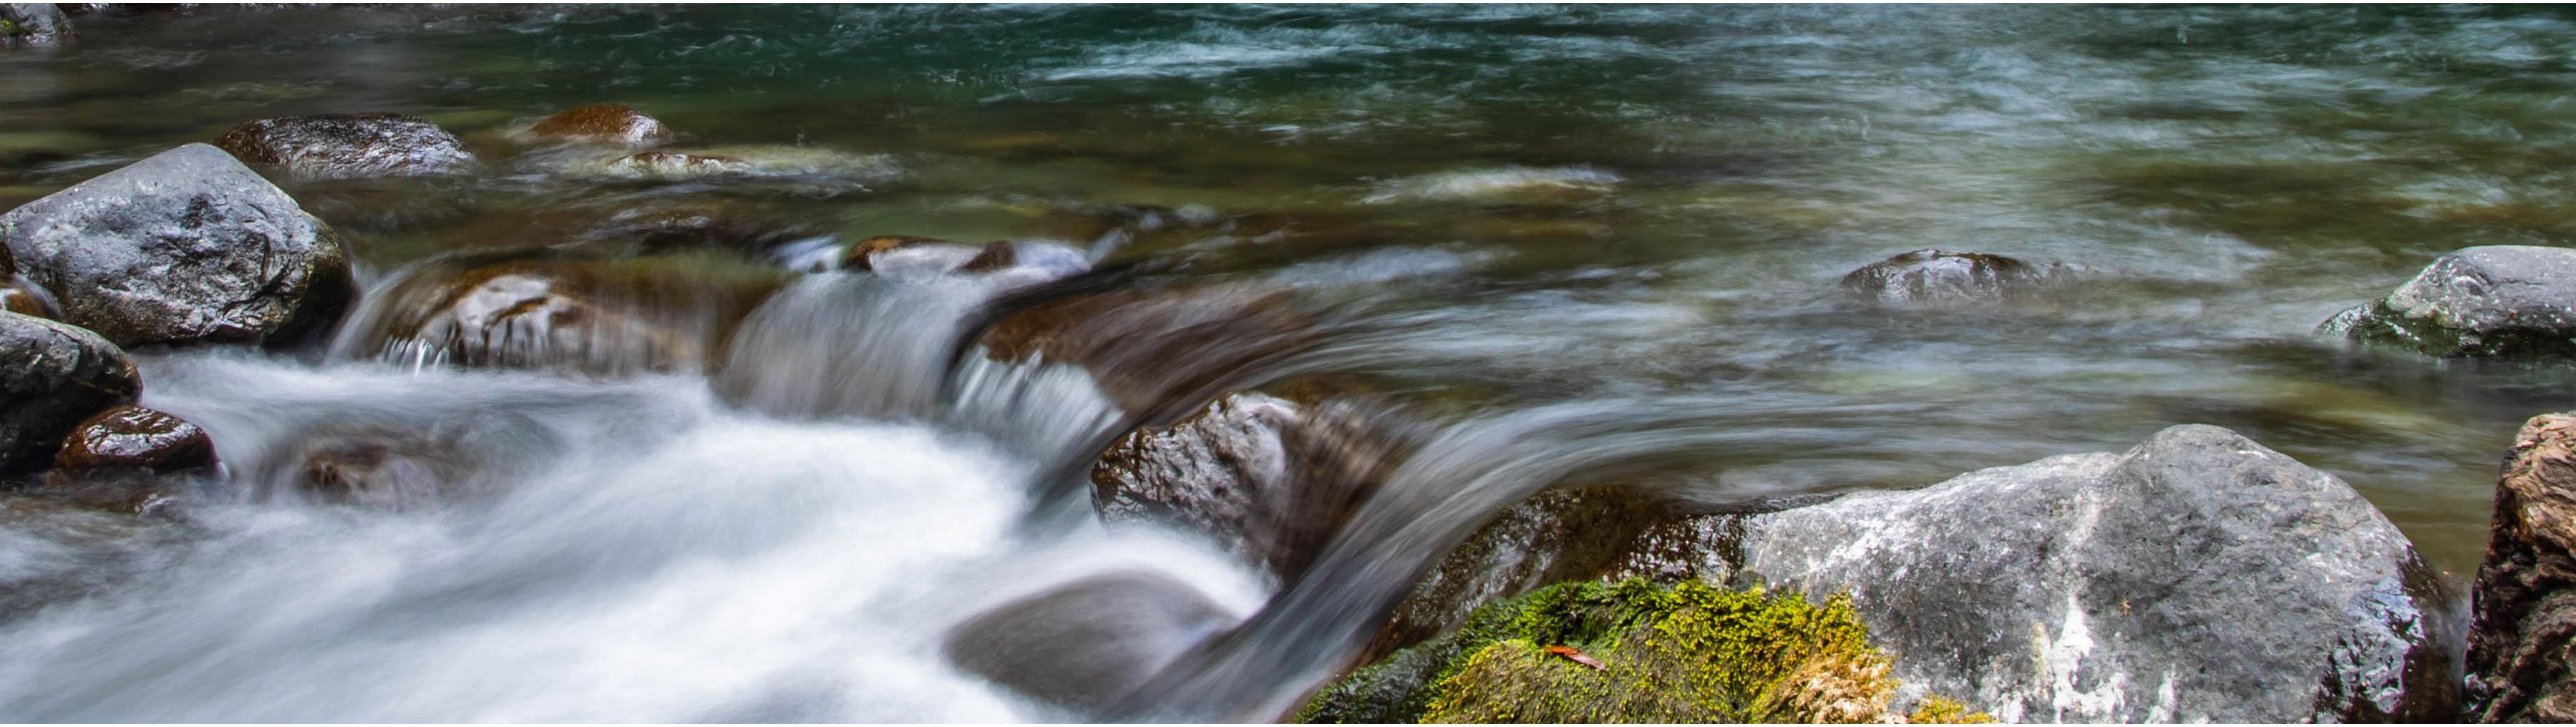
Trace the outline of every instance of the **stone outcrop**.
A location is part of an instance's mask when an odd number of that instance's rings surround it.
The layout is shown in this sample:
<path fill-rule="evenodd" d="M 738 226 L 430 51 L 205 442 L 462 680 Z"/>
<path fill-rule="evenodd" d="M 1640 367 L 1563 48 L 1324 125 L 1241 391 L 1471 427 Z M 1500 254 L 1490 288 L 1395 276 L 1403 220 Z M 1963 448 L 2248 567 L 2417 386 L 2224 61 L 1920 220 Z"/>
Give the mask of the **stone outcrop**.
<path fill-rule="evenodd" d="M 2384 299 L 2340 312 L 2320 326 L 2321 335 L 2401 348 L 2441 357 L 2576 356 L 2576 248 L 2506 245 L 2466 248 L 2440 257 Z"/>
<path fill-rule="evenodd" d="M 476 167 L 476 159 L 456 137 L 423 118 L 393 113 L 363 113 L 276 117 L 249 121 L 235 127 L 214 142 L 216 146 L 246 162 L 274 167 L 302 180 L 327 180 L 378 177 L 432 176 L 468 173 Z"/>
<path fill-rule="evenodd" d="M 2523 427 L 2504 466 L 2496 494 L 2490 544 L 2475 584 L 2473 621 L 2467 643 L 2467 715 L 2485 722 L 2576 723 L 2576 415 L 2554 414 L 2533 418 Z"/>
<path fill-rule="evenodd" d="M 63 323 L 0 311 L 0 475 L 30 471 L 46 466 L 69 434 L 92 414 L 135 399 L 142 385 L 134 365 L 125 353 L 94 333 Z"/>
<path fill-rule="evenodd" d="M 22 274 L 57 295 L 64 321 L 96 332 L 121 346 L 163 343 L 254 343 L 290 340 L 327 326 L 355 293 L 348 254 L 329 229 L 298 206 L 295 200 L 231 157 L 208 145 L 192 144 L 167 151 L 0 214 L 0 236 Z"/>

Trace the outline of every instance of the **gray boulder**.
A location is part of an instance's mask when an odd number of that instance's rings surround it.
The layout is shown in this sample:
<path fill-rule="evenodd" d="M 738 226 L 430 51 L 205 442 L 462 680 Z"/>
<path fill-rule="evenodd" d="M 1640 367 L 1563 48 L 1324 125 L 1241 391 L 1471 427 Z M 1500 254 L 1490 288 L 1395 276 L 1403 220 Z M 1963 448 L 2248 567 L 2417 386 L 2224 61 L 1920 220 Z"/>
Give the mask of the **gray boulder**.
<path fill-rule="evenodd" d="M 1696 518 L 1662 526 L 1645 540 L 1631 569 L 1651 573 L 1696 572 L 1703 579 L 1788 586 L 1816 596 L 1848 590 L 1877 639 L 1898 656 L 1896 676 L 1912 688 L 1950 695 L 2007 721 L 2156 722 L 2447 721 L 2458 703 L 2450 634 L 2458 622 L 2407 540 L 2380 512 L 2343 482 L 2220 427 L 2186 425 L 2166 429 L 2125 454 L 2079 454 L 1974 472 L 1917 491 L 1857 493 L 1827 503 L 1766 514 Z"/>
<path fill-rule="evenodd" d="M 1902 253 L 1853 271 L 1841 279 L 1843 289 L 1878 303 L 1891 305 L 1924 304 L 1987 303 L 2026 296 L 2054 283 L 2062 273 L 2057 267 L 2037 265 L 2006 256 L 1925 249 Z"/>
<path fill-rule="evenodd" d="M 1393 459 L 1385 456 L 1397 443 L 1373 436 L 1358 408 L 1349 404 L 1303 402 L 1262 393 L 1244 392 L 1225 396 L 1171 426 L 1138 429 L 1106 449 L 1092 470 L 1093 504 L 1108 523 L 1158 522 L 1207 535 L 1249 563 L 1262 565 L 1283 576 L 1293 576 L 1305 568 L 1384 475 L 1377 468 Z"/>
<path fill-rule="evenodd" d="M 2397 346 L 2440 357 L 2576 356 L 2576 248 L 2507 245 L 2471 247 L 2444 255 L 2384 299 L 2340 312 L 2320 326 L 2319 334 L 2362 342 Z"/>
<path fill-rule="evenodd" d="M 0 48 L 19 47 L 43 48 L 57 46 L 71 38 L 73 30 L 61 10 L 52 3 L 0 3 Z"/>
<path fill-rule="evenodd" d="M 347 253 L 325 225 L 299 208 L 292 198 L 231 157 L 207 145 L 192 144 L 158 154 L 0 215 L 0 242 L 10 250 L 25 275 L 57 295 L 66 322 L 93 330 L 122 346 L 161 343 L 281 341 L 329 324 L 355 292 Z"/>
<path fill-rule="evenodd" d="M 42 469 L 69 435 L 85 418 L 119 404 L 131 402 L 140 391 L 140 379 L 128 355 L 93 332 L 49 320 L 0 311 L 0 475 Z"/>
<path fill-rule="evenodd" d="M 301 180 L 318 180 L 460 174 L 472 171 L 477 162 L 456 137 L 423 118 L 394 113 L 366 113 L 281 117 L 253 120 L 234 127 L 215 142 L 216 146 L 246 162 L 274 166 Z"/>

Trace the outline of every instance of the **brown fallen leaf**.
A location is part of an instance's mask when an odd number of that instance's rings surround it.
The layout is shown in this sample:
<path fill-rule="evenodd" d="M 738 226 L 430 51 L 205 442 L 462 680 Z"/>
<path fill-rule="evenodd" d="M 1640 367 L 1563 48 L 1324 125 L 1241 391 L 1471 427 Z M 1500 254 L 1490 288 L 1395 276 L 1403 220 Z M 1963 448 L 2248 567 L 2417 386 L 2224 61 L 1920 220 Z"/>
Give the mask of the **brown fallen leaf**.
<path fill-rule="evenodd" d="M 1545 652 L 1594 669 L 1602 669 L 1606 666 L 1597 659 L 1573 647 L 1558 645 L 1545 647 Z"/>

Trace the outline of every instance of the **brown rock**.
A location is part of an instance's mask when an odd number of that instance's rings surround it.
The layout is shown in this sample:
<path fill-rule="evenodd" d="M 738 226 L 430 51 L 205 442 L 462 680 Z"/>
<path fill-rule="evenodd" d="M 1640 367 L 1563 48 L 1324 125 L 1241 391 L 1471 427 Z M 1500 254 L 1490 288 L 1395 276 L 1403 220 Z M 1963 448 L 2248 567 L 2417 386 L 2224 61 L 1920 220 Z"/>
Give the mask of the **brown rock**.
<path fill-rule="evenodd" d="M 162 471 L 172 471 L 213 466 L 217 457 L 211 439 L 201 427 L 165 413 L 129 404 L 111 408 L 82 421 L 65 442 L 55 459 L 57 468 L 74 472 L 107 468 L 129 468 Z"/>
<path fill-rule="evenodd" d="M 542 255 L 513 258 L 487 256 L 426 261 L 402 273 L 403 277 L 363 309 L 335 350 L 335 355 L 465 367 L 554 368 L 607 376 L 664 370 L 705 370 L 735 325 L 783 280 L 775 270 L 710 266 L 701 261 L 651 258 L 614 260 Z"/>
<path fill-rule="evenodd" d="M 63 439 L 89 415 L 134 399 L 142 386 L 132 360 L 121 350 L 91 331 L 54 321 L 0 311 L 0 473 L 41 469 L 60 447 Z"/>
<path fill-rule="evenodd" d="M 850 246 L 844 254 L 843 265 L 845 269 L 877 271 L 894 274 L 913 273 L 938 274 L 956 272 L 980 273 L 1000 270 L 1015 265 L 1017 256 L 1012 243 L 997 241 L 979 245 L 918 236 L 877 236 L 864 239 Z"/>
<path fill-rule="evenodd" d="M 0 310 L 53 320 L 60 320 L 62 313 L 59 303 L 48 291 L 27 278 L 0 270 L 0 290 Z"/>
<path fill-rule="evenodd" d="M 2551 414 L 2533 418 L 2521 429 L 2498 483 L 2489 549 L 2477 576 L 2467 658 L 2469 717 L 2486 722 L 2576 722 L 2576 414 Z"/>
<path fill-rule="evenodd" d="M 529 135 L 556 141 L 641 146 L 656 144 L 670 140 L 674 134 L 658 120 L 623 104 L 615 103 L 601 103 L 577 107 L 563 111 L 538 122 L 529 128 Z"/>

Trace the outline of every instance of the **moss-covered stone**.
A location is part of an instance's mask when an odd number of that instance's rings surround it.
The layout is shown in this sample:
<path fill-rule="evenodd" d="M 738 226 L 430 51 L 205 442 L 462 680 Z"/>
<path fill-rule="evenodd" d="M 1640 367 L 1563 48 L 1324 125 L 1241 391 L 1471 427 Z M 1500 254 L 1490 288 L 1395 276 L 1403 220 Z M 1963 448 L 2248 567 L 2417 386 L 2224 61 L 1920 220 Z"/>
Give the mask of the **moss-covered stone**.
<path fill-rule="evenodd" d="M 1459 630 L 1359 670 L 1327 686 L 1297 715 L 1300 722 L 1556 723 L 1725 722 L 1863 723 L 1889 721 L 1991 721 L 1945 698 L 1925 698 L 1913 714 L 1890 713 L 1898 683 L 1890 674 L 1890 658 L 1875 648 L 1847 598 L 1837 596 L 1815 604 L 1796 594 L 1723 590 L 1694 581 L 1668 587 L 1631 579 L 1614 583 L 1588 582 L 1560 584 L 1481 608 Z"/>

